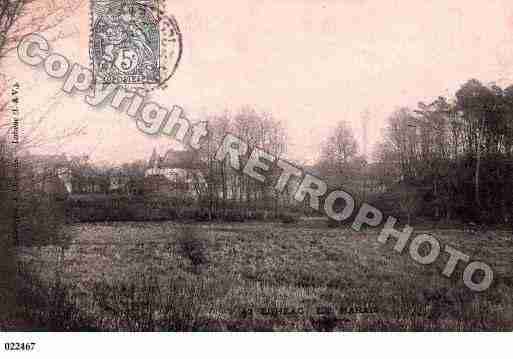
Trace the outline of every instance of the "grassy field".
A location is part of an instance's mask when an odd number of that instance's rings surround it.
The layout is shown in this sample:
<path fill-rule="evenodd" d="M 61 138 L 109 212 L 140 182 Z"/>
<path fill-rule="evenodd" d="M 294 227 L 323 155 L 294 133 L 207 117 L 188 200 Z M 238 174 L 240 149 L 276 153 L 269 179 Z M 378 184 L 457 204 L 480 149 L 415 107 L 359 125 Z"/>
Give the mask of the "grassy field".
<path fill-rule="evenodd" d="M 492 265 L 496 275 L 493 287 L 481 294 L 471 292 L 462 284 L 460 265 L 450 280 L 440 275 L 446 260 L 444 256 L 431 266 L 416 265 L 406 252 L 398 255 L 392 248 L 393 243 L 382 245 L 376 242 L 378 231 L 355 232 L 346 228 L 328 228 L 323 220 L 316 220 L 297 224 L 253 223 L 182 224 L 169 222 L 81 224 L 67 227 L 73 241 L 62 253 L 55 247 L 21 248 L 24 267 L 36 274 L 47 291 L 41 306 L 52 306 L 54 318 L 40 316 L 41 328 L 79 330 L 394 330 L 513 330 L 513 242 L 511 232 L 469 233 L 459 230 L 430 230 L 439 240 Z"/>

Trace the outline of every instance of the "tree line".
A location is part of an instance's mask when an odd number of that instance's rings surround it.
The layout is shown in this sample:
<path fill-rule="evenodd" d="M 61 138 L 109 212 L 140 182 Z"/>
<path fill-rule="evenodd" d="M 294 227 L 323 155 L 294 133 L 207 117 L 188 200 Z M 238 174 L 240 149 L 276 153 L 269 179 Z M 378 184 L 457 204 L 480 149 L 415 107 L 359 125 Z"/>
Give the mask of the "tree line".
<path fill-rule="evenodd" d="M 510 223 L 513 206 L 513 189 L 510 185 L 513 173 L 513 86 L 502 88 L 494 84 L 487 86 L 472 78 L 460 87 L 453 98 L 438 97 L 435 101 L 427 103 L 419 102 L 417 108 L 400 108 L 388 117 L 383 140 L 377 147 L 376 160 L 389 170 L 383 177 L 396 177 L 404 184 L 402 189 L 410 192 L 410 200 L 423 206 L 425 214 L 437 219 L 460 219 L 468 221 L 488 223 Z"/>

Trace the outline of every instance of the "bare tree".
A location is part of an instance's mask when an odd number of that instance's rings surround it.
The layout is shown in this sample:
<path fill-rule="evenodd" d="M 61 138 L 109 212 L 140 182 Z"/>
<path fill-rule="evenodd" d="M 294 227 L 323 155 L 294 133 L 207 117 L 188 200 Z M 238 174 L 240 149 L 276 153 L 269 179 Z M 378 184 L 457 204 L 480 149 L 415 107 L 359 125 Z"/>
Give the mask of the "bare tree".
<path fill-rule="evenodd" d="M 2 59 L 15 49 L 18 43 L 25 35 L 36 32 L 40 33 L 44 33 L 56 27 L 78 10 L 87 0 L 2 0 L 0 7 L 0 67 L 2 63 Z M 0 114 L 4 113 L 9 102 L 8 97 L 8 92 L 11 85 L 12 79 L 2 71 L 0 75 Z M 62 31 L 52 37 L 52 40 L 64 37 L 69 36 L 69 32 Z M 0 118 L 0 124 L 4 123 L 4 119 Z"/>
<path fill-rule="evenodd" d="M 19 194 L 11 189 L 18 185 L 19 173 L 18 167 L 24 168 L 16 153 L 23 149 L 27 149 L 41 144 L 41 138 L 37 134 L 39 125 L 47 113 L 56 102 L 49 100 L 50 106 L 40 114 L 39 119 L 31 129 L 27 129 L 27 136 L 15 146 L 9 138 L 11 126 L 8 120 L 8 108 L 12 98 L 13 78 L 5 71 L 0 71 L 0 198 L 3 208 L 0 218 L 1 233 L 0 240 L 0 329 L 4 329 L 5 317 L 16 313 L 15 289 L 16 271 L 16 259 L 12 252 L 18 235 L 18 220 L 24 220 L 32 224 L 36 223 L 44 224 L 46 230 L 51 227 L 46 219 L 56 212 L 47 206 L 44 215 L 40 213 L 34 215 L 35 206 L 25 206 L 29 210 L 19 209 L 19 203 L 13 198 Z M 3 61 L 16 47 L 20 39 L 27 34 L 35 32 L 43 33 L 55 27 L 70 16 L 86 0 L 0 0 L 0 68 Z M 27 197 L 40 203 L 50 203 L 42 197 L 32 196 L 32 193 L 23 193 L 25 202 Z M 58 140 L 69 136 L 70 132 L 66 131 L 53 140 Z M 45 236 L 40 227 L 33 227 L 40 237 Z M 63 37 L 66 33 L 58 33 L 55 37 Z M 22 175 L 28 177 L 28 173 Z M 32 114 L 29 110 L 27 115 Z M 50 236 L 55 237 L 53 232 Z"/>
<path fill-rule="evenodd" d="M 209 136 L 200 151 L 201 160 L 205 163 L 207 188 L 203 200 L 208 199 L 209 206 L 211 215 L 219 210 L 225 215 L 230 204 L 242 207 L 245 216 L 260 206 L 265 211 L 273 206 L 277 207 L 278 195 L 271 184 L 273 175 L 269 176 L 270 180 L 264 184 L 252 179 L 238 171 L 234 171 L 227 162 L 220 163 L 215 160 L 215 152 L 219 147 L 226 134 L 232 133 L 248 144 L 249 148 L 246 158 L 253 148 L 257 147 L 278 158 L 285 152 L 287 138 L 284 126 L 269 113 L 260 113 L 250 107 L 245 107 L 233 114 L 228 112 L 208 118 L 209 126 Z"/>
<path fill-rule="evenodd" d="M 346 121 L 340 121 L 332 131 L 332 135 L 326 139 L 321 148 L 321 156 L 319 166 L 322 174 L 338 182 L 343 182 L 348 178 L 358 154 L 358 146 L 352 129 Z"/>

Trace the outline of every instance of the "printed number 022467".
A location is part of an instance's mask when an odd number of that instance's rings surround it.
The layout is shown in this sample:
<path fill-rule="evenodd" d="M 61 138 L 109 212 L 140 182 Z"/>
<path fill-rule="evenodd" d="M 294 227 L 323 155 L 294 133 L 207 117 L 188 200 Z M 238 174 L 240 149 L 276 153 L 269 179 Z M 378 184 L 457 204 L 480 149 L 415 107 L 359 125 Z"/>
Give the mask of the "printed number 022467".
<path fill-rule="evenodd" d="M 31 351 L 35 349 L 36 343 L 32 342 L 26 342 L 28 343 L 20 342 L 7 342 L 4 347 L 6 351 Z"/>

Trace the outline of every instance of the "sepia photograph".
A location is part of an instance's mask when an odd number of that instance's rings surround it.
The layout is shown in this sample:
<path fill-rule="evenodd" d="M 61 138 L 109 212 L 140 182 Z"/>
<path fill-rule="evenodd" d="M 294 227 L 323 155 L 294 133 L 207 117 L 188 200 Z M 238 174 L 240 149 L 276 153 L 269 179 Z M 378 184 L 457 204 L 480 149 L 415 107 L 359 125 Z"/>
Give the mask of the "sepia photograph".
<path fill-rule="evenodd" d="M 380 332 L 395 332 L 399 340 L 417 332 L 512 332 L 513 322 L 513 3 L 506 1 L 293 0 L 217 1 L 151 0 L 0 0 L 0 330 L 4 352 L 44 352 L 46 333 L 59 332 L 82 347 L 81 332 L 101 332 L 105 341 L 127 332 L 149 332 L 135 340 L 179 340 L 159 333 L 209 332 L 213 347 L 228 339 L 227 332 L 273 332 L 268 341 L 296 332 L 298 342 L 329 336 L 324 332 L 367 332 L 366 343 L 380 343 Z M 255 345 L 252 335 L 245 337 L 244 345 Z M 130 342 L 132 337 L 122 336 L 121 343 Z"/>

